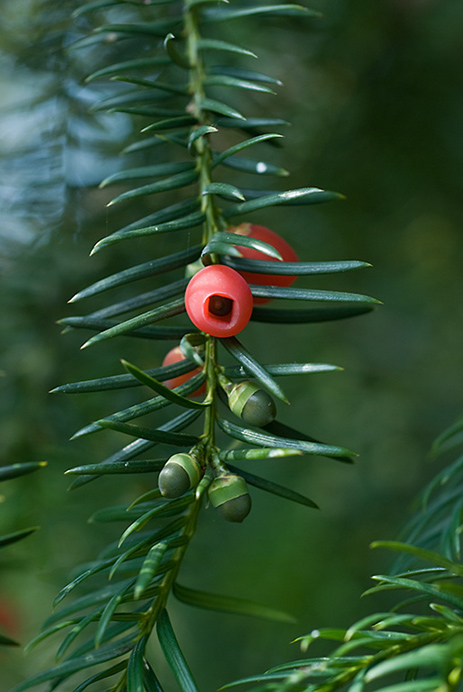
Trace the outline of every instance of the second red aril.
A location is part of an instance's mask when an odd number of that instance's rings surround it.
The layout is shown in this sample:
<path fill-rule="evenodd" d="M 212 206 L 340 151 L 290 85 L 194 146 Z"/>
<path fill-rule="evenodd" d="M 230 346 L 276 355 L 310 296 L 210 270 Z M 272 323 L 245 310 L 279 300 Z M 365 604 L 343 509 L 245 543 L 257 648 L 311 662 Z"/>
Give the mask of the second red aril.
<path fill-rule="evenodd" d="M 174 388 L 189 381 L 192 377 L 201 372 L 201 368 L 198 367 L 188 372 L 168 380 L 164 381 L 164 385 L 170 389 Z M 179 346 L 176 346 L 167 353 L 162 363 L 163 366 L 171 365 L 180 362 L 186 358 Z M 206 390 L 206 383 L 203 383 L 191 396 L 196 396 L 204 394 Z"/>
<path fill-rule="evenodd" d="M 229 227 L 227 231 L 266 242 L 278 251 L 285 262 L 298 262 L 298 256 L 290 245 L 279 235 L 273 231 L 263 226 L 247 223 L 243 223 L 235 227 Z M 298 276 L 292 275 L 262 274 L 245 271 L 238 271 L 248 283 L 256 285 L 288 287 L 292 285 Z M 248 259 L 279 262 L 280 260 L 269 256 L 257 250 L 242 246 L 236 246 L 244 258 Z M 254 298 L 254 304 L 261 304 L 266 303 L 271 299 L 258 298 Z"/>

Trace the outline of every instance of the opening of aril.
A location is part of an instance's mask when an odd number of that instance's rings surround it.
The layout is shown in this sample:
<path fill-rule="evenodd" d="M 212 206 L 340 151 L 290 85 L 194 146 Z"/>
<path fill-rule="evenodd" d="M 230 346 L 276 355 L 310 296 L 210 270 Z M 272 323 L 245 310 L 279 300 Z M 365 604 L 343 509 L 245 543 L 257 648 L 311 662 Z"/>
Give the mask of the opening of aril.
<path fill-rule="evenodd" d="M 218 318 L 227 323 L 233 311 L 233 300 L 227 297 L 216 294 L 209 297 L 208 304 L 208 311 L 213 317 Z"/>

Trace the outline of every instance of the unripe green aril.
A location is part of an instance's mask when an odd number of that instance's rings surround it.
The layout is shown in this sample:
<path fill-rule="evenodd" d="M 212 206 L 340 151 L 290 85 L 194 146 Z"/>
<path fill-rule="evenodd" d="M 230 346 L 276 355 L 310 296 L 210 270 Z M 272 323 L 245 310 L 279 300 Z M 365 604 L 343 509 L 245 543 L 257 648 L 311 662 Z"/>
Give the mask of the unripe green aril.
<path fill-rule="evenodd" d="M 250 494 L 246 494 L 230 500 L 224 503 L 217 508 L 219 512 L 226 521 L 237 523 L 241 523 L 250 512 L 252 504 Z"/>
<path fill-rule="evenodd" d="M 228 395 L 228 400 L 231 411 L 249 425 L 260 427 L 264 426 L 273 421 L 276 415 L 276 407 L 274 401 L 267 392 L 251 382 L 246 381 L 236 384 Z"/>
<path fill-rule="evenodd" d="M 159 490 L 163 496 L 172 499 L 179 497 L 199 483 L 201 472 L 201 467 L 198 461 L 192 455 L 184 453 L 179 453 L 170 457 L 159 474 L 158 483 Z"/>
<path fill-rule="evenodd" d="M 211 503 L 227 521 L 241 523 L 251 510 L 251 498 L 248 492 L 246 483 L 242 477 L 232 474 L 225 474 L 216 478 L 212 483 L 207 494 Z"/>

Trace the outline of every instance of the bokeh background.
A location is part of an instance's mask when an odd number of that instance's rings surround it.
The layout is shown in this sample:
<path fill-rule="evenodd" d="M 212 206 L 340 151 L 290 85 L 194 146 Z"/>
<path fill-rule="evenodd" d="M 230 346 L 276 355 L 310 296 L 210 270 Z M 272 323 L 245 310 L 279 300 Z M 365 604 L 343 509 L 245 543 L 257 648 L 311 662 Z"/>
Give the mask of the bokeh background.
<path fill-rule="evenodd" d="M 462 413 L 463 337 L 463 6 L 460 0 L 316 0 L 310 5 L 324 13 L 320 19 L 233 23 L 224 28 L 224 36 L 258 52 L 259 62 L 249 66 L 279 77 L 284 83 L 272 101 L 256 100 L 253 108 L 291 121 L 283 147 L 273 152 L 274 159 L 291 171 L 286 187 L 315 186 L 342 192 L 347 199 L 329 205 L 271 209 L 250 218 L 283 234 L 305 260 L 361 259 L 374 266 L 361 272 L 307 281 L 303 285 L 368 293 L 385 304 L 372 314 L 336 323 L 272 329 L 266 325 L 249 325 L 242 341 L 265 362 L 284 360 L 335 363 L 344 371 L 284 381 L 292 406 L 280 412 L 280 419 L 321 439 L 356 450 L 360 456 L 354 467 L 326 459 L 295 459 L 267 462 L 263 474 L 306 493 L 322 507 L 318 513 L 254 491 L 254 510 L 242 526 L 228 526 L 207 510 L 182 570 L 182 584 L 259 600 L 284 609 L 298 617 L 295 625 L 282 625 L 198 611 L 172 603 L 173 622 L 202 691 L 212 690 L 239 676 L 255 673 L 300 654 L 291 640 L 317 627 L 347 625 L 382 603 L 360 598 L 372 575 L 388 568 L 389 556 L 368 548 L 373 539 L 394 538 L 412 512 L 413 499 L 439 466 L 427 454 L 433 439 Z M 98 181 L 121 166 L 120 147 L 136 138 L 139 123 L 124 115 L 88 114 L 100 87 L 84 86 L 81 78 L 97 54 L 67 53 L 63 50 L 79 36 L 69 19 L 74 3 L 39 0 L 3 0 L 0 36 L 0 313 L 1 325 L 0 464 L 47 459 L 47 469 L 1 486 L 0 534 L 37 524 L 40 531 L 0 555 L 0 619 L 3 629 L 24 643 L 36 635 L 51 609 L 53 597 L 79 564 L 91 558 L 120 531 L 117 525 L 89 525 L 87 519 L 99 506 L 127 502 L 145 489 L 151 480 L 104 479 L 69 493 L 66 468 L 104 458 L 116 447 L 109 432 L 68 443 L 73 431 L 117 408 L 114 399 L 104 395 L 48 395 L 57 384 L 120 372 L 119 357 L 157 366 L 170 345 L 125 339 L 79 352 L 79 346 L 89 333 L 63 333 L 56 320 L 80 311 L 65 303 L 80 288 L 108 274 L 146 259 L 139 245 L 122 244 L 88 259 L 89 249 L 121 220 L 104 207 L 111 195 L 97 189 Z M 56 643 L 52 640 L 24 657 L 20 650 L 0 650 L 0 692 L 51 662 Z M 155 255 L 167 254 L 171 239 L 157 241 Z M 250 470 L 263 470 L 256 461 Z"/>

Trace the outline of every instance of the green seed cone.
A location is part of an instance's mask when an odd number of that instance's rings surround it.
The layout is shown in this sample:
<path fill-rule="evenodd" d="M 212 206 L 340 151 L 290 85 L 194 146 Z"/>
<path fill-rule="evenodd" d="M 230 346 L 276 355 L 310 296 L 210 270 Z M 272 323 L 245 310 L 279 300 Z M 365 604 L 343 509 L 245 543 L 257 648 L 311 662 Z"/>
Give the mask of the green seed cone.
<path fill-rule="evenodd" d="M 213 481 L 209 489 L 208 494 L 211 503 L 227 521 L 241 523 L 251 510 L 251 498 L 248 492 L 246 482 L 239 476 L 232 474 L 224 474 Z"/>
<path fill-rule="evenodd" d="M 224 503 L 217 508 L 219 512 L 225 520 L 236 523 L 241 523 L 247 516 L 250 512 L 252 504 L 250 494 L 246 494 L 228 501 Z"/>
<path fill-rule="evenodd" d="M 159 475 L 158 482 L 158 486 L 160 491 L 163 496 L 171 499 L 179 497 L 193 487 L 197 485 L 200 479 L 201 471 L 200 463 L 191 455 L 184 453 L 178 453 L 169 458 Z"/>
<path fill-rule="evenodd" d="M 274 401 L 266 391 L 248 381 L 244 381 L 234 386 L 229 395 L 228 400 L 231 411 L 245 422 L 250 425 L 257 427 L 261 427 L 266 425 L 274 420 L 276 413 L 276 407 Z"/>

